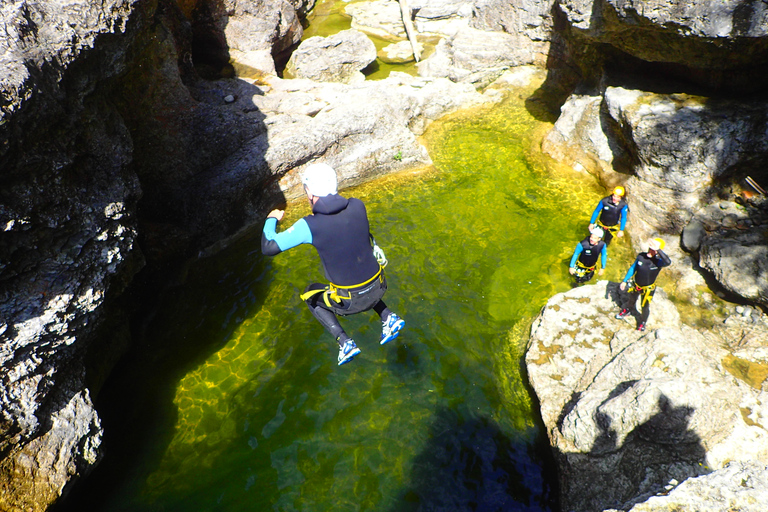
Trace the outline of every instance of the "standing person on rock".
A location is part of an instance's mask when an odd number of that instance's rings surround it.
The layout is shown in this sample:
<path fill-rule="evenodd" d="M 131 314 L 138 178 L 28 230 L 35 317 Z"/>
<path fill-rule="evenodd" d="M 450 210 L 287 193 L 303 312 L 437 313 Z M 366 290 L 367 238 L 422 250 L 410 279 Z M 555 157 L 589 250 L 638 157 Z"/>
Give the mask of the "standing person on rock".
<path fill-rule="evenodd" d="M 636 260 L 629 269 L 620 285 L 621 310 L 614 318 L 623 319 L 630 313 L 630 308 L 635 308 L 638 296 L 641 296 L 641 316 L 637 327 L 637 331 L 644 331 L 650 312 L 650 303 L 655 292 L 656 286 L 655 282 L 661 268 L 671 265 L 671 260 L 662 250 L 666 244 L 662 238 L 656 238 L 648 242 L 649 248 L 647 252 L 638 254 Z"/>
<path fill-rule="evenodd" d="M 569 272 L 576 277 L 575 281 L 580 284 L 590 281 L 594 275 L 599 259 L 601 267 L 597 274 L 602 276 L 606 267 L 607 259 L 607 253 L 606 244 L 602 240 L 604 233 L 601 228 L 596 227 L 591 230 L 590 235 L 577 244 L 569 266 Z"/>
<path fill-rule="evenodd" d="M 282 219 L 285 211 L 276 209 L 269 213 L 263 229 L 261 248 L 264 255 L 273 256 L 301 244 L 312 244 L 318 251 L 329 285 L 317 283 L 308 285 L 301 297 L 307 304 L 311 313 L 339 343 L 338 365 L 348 363 L 361 351 L 340 325 L 336 315 L 345 316 L 373 309 L 380 317 L 383 325 L 380 341 L 382 345 L 396 339 L 405 322 L 389 309 L 381 299 L 388 287 L 382 270 L 387 261 L 370 234 L 368 218 L 363 202 L 355 198 L 345 198 L 337 193 L 337 178 L 334 168 L 321 163 L 308 166 L 302 175 L 302 182 L 313 213 L 299 220 L 281 234 L 276 232 L 277 223 Z"/>
<path fill-rule="evenodd" d="M 611 195 L 607 196 L 600 201 L 594 211 L 591 217 L 589 227 L 590 233 L 596 225 L 605 231 L 604 240 L 605 244 L 609 244 L 614 235 L 618 238 L 622 238 L 625 227 L 627 218 L 628 208 L 627 201 L 624 199 L 625 191 L 624 187 L 618 186 L 613 191 Z"/>

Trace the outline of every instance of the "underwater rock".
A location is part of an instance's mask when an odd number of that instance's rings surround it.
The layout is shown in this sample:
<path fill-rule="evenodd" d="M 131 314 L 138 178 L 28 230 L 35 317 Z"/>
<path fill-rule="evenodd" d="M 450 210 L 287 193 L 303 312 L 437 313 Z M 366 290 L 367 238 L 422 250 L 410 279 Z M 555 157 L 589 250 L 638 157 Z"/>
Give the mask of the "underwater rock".
<path fill-rule="evenodd" d="M 327 37 L 312 37 L 302 42 L 292 55 L 286 67 L 286 73 L 292 77 L 327 82 L 351 83 L 362 82 L 365 78 L 361 71 L 376 59 L 376 49 L 374 43 L 364 34 L 356 30 L 347 30 Z"/>
<path fill-rule="evenodd" d="M 383 48 L 379 51 L 377 55 L 379 59 L 386 63 L 402 64 L 403 63 L 413 62 L 415 59 L 413 54 L 413 50 L 409 41 L 399 41 L 401 42 L 391 44 Z M 423 45 L 421 43 L 417 43 L 417 47 L 420 53 L 423 53 L 424 49 Z"/>
<path fill-rule="evenodd" d="M 657 494 L 667 494 L 670 480 L 682 481 L 722 469 L 732 462 L 759 463 L 768 455 L 767 413 L 764 362 L 746 359 L 750 352 L 734 354 L 733 335 L 748 327 L 756 335 L 747 342 L 760 346 L 768 337 L 766 326 L 746 326 L 745 321 L 702 332 L 681 324 L 675 307 L 659 288 L 652 304 L 648 330 L 641 334 L 625 321 L 614 320 L 616 284 L 603 281 L 553 296 L 533 324 L 526 359 L 529 380 L 541 404 L 541 413 L 559 467 L 563 510 L 589 511 L 623 507 L 625 503 L 637 503 Z"/>

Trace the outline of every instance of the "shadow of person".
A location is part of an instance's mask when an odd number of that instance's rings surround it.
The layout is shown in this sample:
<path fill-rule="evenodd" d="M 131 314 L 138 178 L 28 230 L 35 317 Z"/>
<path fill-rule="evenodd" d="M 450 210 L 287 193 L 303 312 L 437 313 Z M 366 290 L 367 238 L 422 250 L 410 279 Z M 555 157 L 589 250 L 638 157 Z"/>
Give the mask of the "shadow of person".
<path fill-rule="evenodd" d="M 514 439 L 505 434 L 493 420 L 478 415 L 466 420 L 455 411 L 444 408 L 437 412 L 430 429 L 430 437 L 423 450 L 414 458 L 410 478 L 410 485 L 391 508 L 392 512 L 423 511 L 553 511 L 554 492 L 542 478 L 545 455 L 539 453 L 536 446 L 523 439 Z"/>
<path fill-rule="evenodd" d="M 669 398 L 662 393 L 658 397 L 655 414 L 626 434 L 621 442 L 621 425 L 634 415 L 630 412 L 620 419 L 603 410 L 609 402 L 635 386 L 638 381 L 627 381 L 617 386 L 595 411 L 593 417 L 595 425 L 599 433 L 588 453 L 566 453 L 556 450 L 556 457 L 559 462 L 562 509 L 572 511 L 590 511 L 614 508 L 625 509 L 656 494 L 665 492 L 665 487 L 673 480 L 680 481 L 711 472 L 706 466 L 706 452 L 697 433 L 688 427 L 695 409 L 685 405 L 675 406 Z"/>

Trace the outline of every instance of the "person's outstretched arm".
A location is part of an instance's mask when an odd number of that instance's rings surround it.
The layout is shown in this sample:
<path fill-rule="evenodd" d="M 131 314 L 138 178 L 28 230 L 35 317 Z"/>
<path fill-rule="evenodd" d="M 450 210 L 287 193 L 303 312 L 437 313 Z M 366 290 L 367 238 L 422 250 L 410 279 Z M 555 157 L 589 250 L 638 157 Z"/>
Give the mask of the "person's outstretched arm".
<path fill-rule="evenodd" d="M 279 233 L 275 232 L 278 221 L 282 219 L 284 211 L 280 210 L 273 210 L 267 218 L 262 232 L 261 249 L 263 254 L 269 256 L 274 256 L 282 252 L 301 244 L 312 242 L 312 235 L 306 220 L 302 218 L 295 223 L 286 231 Z"/>

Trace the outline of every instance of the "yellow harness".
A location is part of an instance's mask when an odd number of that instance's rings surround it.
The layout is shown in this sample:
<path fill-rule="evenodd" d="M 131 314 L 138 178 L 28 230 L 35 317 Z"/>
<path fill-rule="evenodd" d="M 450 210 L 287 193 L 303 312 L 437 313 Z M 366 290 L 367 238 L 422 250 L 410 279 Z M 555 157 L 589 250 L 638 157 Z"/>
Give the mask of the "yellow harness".
<path fill-rule="evenodd" d="M 654 283 L 644 287 L 640 286 L 633 282 L 631 286 L 634 286 L 635 291 L 641 293 L 641 307 L 644 307 L 646 304 L 651 302 L 652 298 L 652 292 L 656 289 L 656 284 Z"/>
<path fill-rule="evenodd" d="M 611 226 L 608 226 L 604 225 L 599 218 L 596 222 L 597 226 L 601 227 L 602 229 L 606 230 L 612 234 L 610 235 L 615 235 L 620 229 L 620 224 L 616 224 Z"/>
<path fill-rule="evenodd" d="M 597 266 L 597 262 L 596 264 L 590 267 L 587 267 L 582 263 L 578 260 L 577 259 L 576 264 L 577 269 L 576 271 L 579 276 L 582 276 L 589 272 L 594 272 Z"/>
<path fill-rule="evenodd" d="M 335 285 L 334 283 L 330 283 L 324 288 L 308 291 L 300 295 L 300 299 L 304 301 L 320 293 L 323 293 L 323 299 L 327 307 L 333 307 L 329 300 L 332 300 L 339 305 L 344 298 L 348 300 L 352 298 L 352 294 L 351 290 L 362 287 L 371 283 L 378 278 L 381 283 L 383 280 L 383 268 L 380 264 L 379 269 L 375 275 L 363 283 L 347 286 Z M 347 296 L 339 295 L 339 291 L 346 291 Z"/>

